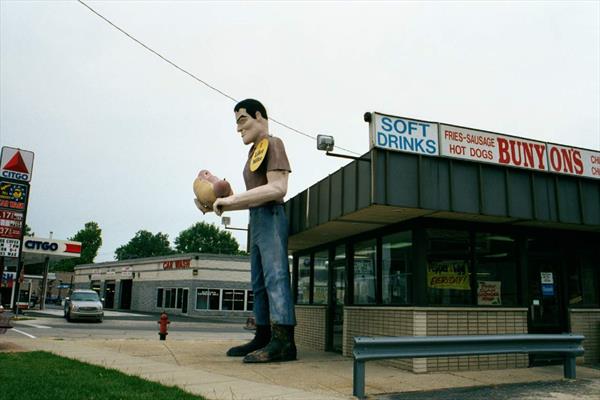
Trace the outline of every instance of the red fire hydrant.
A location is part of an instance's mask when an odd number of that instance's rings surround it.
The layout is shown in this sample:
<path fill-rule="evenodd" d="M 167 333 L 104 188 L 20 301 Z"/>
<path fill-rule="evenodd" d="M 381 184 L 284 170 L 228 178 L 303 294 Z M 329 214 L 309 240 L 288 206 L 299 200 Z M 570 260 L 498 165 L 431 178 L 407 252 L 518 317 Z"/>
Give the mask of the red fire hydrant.
<path fill-rule="evenodd" d="M 170 322 L 166 313 L 164 312 L 163 311 L 158 322 L 159 326 L 159 334 L 160 340 L 166 340 L 166 337 L 168 333 L 167 331 L 168 329 L 168 324 L 170 324 Z"/>

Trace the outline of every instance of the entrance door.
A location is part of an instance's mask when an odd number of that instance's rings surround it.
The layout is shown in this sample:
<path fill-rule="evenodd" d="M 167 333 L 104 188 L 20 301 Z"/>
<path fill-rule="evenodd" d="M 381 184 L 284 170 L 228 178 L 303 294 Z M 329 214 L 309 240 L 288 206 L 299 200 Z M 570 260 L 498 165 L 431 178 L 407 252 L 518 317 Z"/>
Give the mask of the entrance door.
<path fill-rule="evenodd" d="M 528 333 L 562 333 L 567 331 L 565 311 L 562 300 L 563 285 L 561 273 L 561 263 L 559 257 L 551 258 L 547 256 L 545 257 L 530 257 L 528 265 L 529 303 L 529 316 Z"/>
<path fill-rule="evenodd" d="M 107 308 L 114 308 L 114 302 L 115 286 L 115 282 L 113 281 L 111 282 L 106 282 L 105 287 L 105 300 L 104 307 Z"/>
<path fill-rule="evenodd" d="M 120 308 L 124 310 L 130 310 L 131 306 L 132 290 L 132 280 L 122 280 L 120 290 Z"/>
<path fill-rule="evenodd" d="M 345 246 L 337 246 L 334 260 L 331 264 L 332 268 L 332 301 L 330 304 L 331 334 L 330 343 L 334 352 L 342 353 L 343 347 L 343 321 L 344 306 L 346 291 L 346 267 Z"/>
<path fill-rule="evenodd" d="M 530 248 L 528 259 L 528 293 L 529 299 L 528 304 L 529 308 L 528 317 L 528 332 L 546 334 L 555 333 L 564 333 L 568 331 L 566 313 L 566 306 L 564 302 L 564 296 L 565 284 L 562 273 L 563 265 L 563 258 L 559 250 L 558 244 L 552 241 L 543 242 L 544 251 L 538 251 Z M 543 354 L 541 355 L 530 355 L 530 362 L 531 366 L 563 363 L 560 355 Z"/>

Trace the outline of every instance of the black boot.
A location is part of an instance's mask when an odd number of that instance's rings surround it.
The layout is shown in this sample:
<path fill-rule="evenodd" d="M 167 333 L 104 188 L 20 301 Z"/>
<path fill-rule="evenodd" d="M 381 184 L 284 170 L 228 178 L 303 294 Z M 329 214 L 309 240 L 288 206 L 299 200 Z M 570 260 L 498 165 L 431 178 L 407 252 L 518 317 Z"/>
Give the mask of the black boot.
<path fill-rule="evenodd" d="M 254 351 L 262 348 L 266 346 L 269 342 L 271 338 L 271 329 L 270 325 L 256 325 L 256 329 L 255 336 L 251 341 L 243 345 L 234 347 L 227 351 L 227 356 L 232 357 L 243 357 Z"/>
<path fill-rule="evenodd" d="M 282 361 L 292 361 L 297 359 L 297 350 L 294 341 L 294 325 L 273 325 L 272 330 L 272 336 L 271 340 L 266 346 L 247 355 L 244 359 L 244 363 L 264 363 Z"/>

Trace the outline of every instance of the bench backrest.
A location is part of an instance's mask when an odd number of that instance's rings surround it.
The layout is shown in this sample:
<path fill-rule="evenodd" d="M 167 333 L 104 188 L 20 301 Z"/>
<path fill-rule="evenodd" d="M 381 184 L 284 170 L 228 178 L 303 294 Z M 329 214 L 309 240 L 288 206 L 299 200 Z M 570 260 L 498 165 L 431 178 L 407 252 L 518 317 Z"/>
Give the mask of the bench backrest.
<path fill-rule="evenodd" d="M 575 355 L 582 355 L 584 351 L 582 344 L 585 336 L 566 334 L 524 334 L 520 335 L 484 335 L 462 336 L 371 337 L 354 337 L 353 357 L 357 360 L 371 360 L 393 358 L 411 358 L 445 356 L 480 355 L 516 353 L 557 353 Z"/>

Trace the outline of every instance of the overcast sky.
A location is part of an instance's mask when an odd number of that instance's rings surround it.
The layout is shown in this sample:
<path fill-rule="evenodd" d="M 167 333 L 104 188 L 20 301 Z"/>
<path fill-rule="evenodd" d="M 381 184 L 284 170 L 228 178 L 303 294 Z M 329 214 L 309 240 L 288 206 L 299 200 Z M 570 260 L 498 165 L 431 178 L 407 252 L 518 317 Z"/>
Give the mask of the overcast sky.
<path fill-rule="evenodd" d="M 270 116 L 312 135 L 323 133 L 335 135 L 336 144 L 361 154 L 369 150 L 368 126 L 362 119 L 363 112 L 374 111 L 471 127 L 596 150 L 600 149 L 600 2 L 372 2 L 334 3 L 93 1 L 88 4 L 134 36 L 189 71 L 237 99 L 255 97 L 265 104 Z M 115 249 L 129 240 L 139 229 L 167 233 L 172 241 L 183 230 L 199 220 L 219 224 L 219 217 L 199 213 L 193 203 L 192 183 L 198 171 L 205 168 L 232 182 L 235 191 L 243 190 L 242 169 L 248 152 L 235 129 L 233 101 L 211 90 L 142 48 L 75 1 L 0 1 L 0 143 L 36 152 L 27 222 L 39 237 L 52 231 L 58 240 L 74 235 L 88 221 L 99 222 L 105 242 L 96 261 L 113 260 Z M 287 199 L 345 165 L 345 160 L 329 158 L 317 150 L 314 141 L 271 123 L 271 133 L 283 139 L 293 168 Z M 234 227 L 247 225 L 247 211 L 230 213 Z M 233 233 L 245 249 L 245 234 Z"/>

